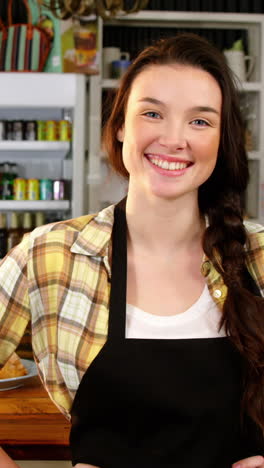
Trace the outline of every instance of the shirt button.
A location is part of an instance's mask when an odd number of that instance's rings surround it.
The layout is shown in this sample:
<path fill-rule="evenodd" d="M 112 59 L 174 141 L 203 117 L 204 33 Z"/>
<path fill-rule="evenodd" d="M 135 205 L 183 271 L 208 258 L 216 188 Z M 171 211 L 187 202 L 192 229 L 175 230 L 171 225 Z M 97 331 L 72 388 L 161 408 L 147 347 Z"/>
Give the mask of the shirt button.
<path fill-rule="evenodd" d="M 222 295 L 222 294 L 221 290 L 217 289 L 213 292 L 213 296 L 216 298 L 220 298 Z"/>

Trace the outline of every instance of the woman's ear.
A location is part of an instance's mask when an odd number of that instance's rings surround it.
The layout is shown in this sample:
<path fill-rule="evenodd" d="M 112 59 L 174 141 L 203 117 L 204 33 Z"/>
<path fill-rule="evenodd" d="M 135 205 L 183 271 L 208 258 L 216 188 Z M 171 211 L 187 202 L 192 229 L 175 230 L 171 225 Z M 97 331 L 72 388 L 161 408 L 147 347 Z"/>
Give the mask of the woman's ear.
<path fill-rule="evenodd" d="M 123 142 L 124 138 L 124 126 L 123 126 L 118 130 L 117 135 L 117 139 L 119 142 Z"/>

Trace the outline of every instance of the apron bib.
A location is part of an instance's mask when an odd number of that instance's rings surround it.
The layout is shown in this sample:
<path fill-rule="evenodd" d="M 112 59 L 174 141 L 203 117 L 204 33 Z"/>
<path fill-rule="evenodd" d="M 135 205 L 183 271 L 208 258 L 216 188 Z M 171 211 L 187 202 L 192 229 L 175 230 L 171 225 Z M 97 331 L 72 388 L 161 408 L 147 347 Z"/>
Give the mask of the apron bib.
<path fill-rule="evenodd" d="M 238 352 L 227 338 L 183 339 L 125 339 L 126 307 L 126 272 L 127 252 L 126 247 L 127 229 L 124 203 L 120 202 L 115 208 L 113 234 L 113 252 L 108 337 L 107 341 L 84 375 L 75 397 L 71 411 L 72 423 L 70 438 L 73 465 L 81 462 L 104 468 L 164 468 L 168 467 L 193 468 L 231 468 L 231 464 L 242 458 L 257 454 L 242 437 L 240 426 L 240 403 L 242 387 L 242 360 Z"/>

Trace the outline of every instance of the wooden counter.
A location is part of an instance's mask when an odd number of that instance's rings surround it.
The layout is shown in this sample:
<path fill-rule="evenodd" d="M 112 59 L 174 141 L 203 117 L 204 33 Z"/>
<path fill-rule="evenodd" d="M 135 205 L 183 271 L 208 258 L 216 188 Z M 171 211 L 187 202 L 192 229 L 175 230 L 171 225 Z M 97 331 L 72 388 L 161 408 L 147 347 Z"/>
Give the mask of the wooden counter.
<path fill-rule="evenodd" d="M 49 398 L 38 377 L 33 377 L 27 380 L 25 385 L 19 388 L 0 392 L 0 444 L 13 459 L 20 460 L 70 460 L 70 452 L 68 443 L 70 424 L 59 411 Z"/>

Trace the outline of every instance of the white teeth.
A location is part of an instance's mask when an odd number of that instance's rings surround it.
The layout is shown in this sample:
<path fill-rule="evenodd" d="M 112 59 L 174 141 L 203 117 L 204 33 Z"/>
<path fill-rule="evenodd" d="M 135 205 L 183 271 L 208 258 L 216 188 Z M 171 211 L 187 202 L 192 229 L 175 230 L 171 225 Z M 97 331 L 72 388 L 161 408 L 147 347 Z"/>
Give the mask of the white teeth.
<path fill-rule="evenodd" d="M 164 169 L 171 170 L 178 170 L 183 169 L 187 167 L 187 163 L 173 162 L 168 162 L 167 160 L 163 160 L 159 158 L 149 158 L 152 164 L 153 164 Z"/>

